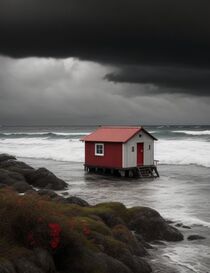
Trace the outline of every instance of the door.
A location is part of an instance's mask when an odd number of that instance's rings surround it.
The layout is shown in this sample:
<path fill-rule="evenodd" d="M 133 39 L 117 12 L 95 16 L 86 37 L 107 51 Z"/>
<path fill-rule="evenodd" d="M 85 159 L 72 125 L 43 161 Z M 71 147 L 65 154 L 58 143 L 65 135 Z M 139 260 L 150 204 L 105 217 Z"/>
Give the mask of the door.
<path fill-rule="evenodd" d="M 137 166 L 140 166 L 144 164 L 144 143 L 137 143 Z"/>

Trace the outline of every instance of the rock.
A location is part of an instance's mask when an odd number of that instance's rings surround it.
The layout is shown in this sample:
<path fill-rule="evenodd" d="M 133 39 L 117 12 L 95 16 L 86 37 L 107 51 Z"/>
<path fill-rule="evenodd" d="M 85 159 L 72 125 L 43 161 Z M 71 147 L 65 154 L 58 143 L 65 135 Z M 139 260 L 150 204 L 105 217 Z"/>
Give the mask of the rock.
<path fill-rule="evenodd" d="M 123 273 L 133 273 L 127 266 L 118 260 L 114 258 L 109 256 L 106 254 L 101 252 L 97 253 L 91 251 L 87 249 L 83 253 L 82 257 L 79 262 L 75 263 L 66 263 L 66 269 L 61 272 L 78 272 L 83 273 L 81 272 L 90 273 L 96 272 L 111 273 L 118 273 L 116 272 Z"/>
<path fill-rule="evenodd" d="M 191 229 L 191 227 L 184 225 L 183 224 L 182 228 L 187 229 Z"/>
<path fill-rule="evenodd" d="M 25 195 L 37 195 L 37 191 L 33 189 L 32 189 L 25 191 Z"/>
<path fill-rule="evenodd" d="M 23 257 L 16 259 L 14 262 L 17 273 L 47 273 L 45 272 L 35 264 L 31 261 L 30 260 L 25 258 L 26 257 Z"/>
<path fill-rule="evenodd" d="M 12 186 L 17 192 L 22 193 L 23 193 L 29 190 L 32 190 L 32 187 L 27 183 L 23 181 L 21 181 L 14 183 Z"/>
<path fill-rule="evenodd" d="M 91 232 L 91 235 L 93 240 L 96 245 L 100 246 L 100 249 L 105 253 L 115 259 L 116 259 L 121 262 L 125 265 L 134 273 L 147 273 L 151 272 L 151 269 L 147 262 L 141 259 L 137 259 L 136 256 L 132 254 L 132 251 L 130 251 L 130 247 L 124 243 L 114 239 L 108 236 L 105 236 L 96 232 Z"/>
<path fill-rule="evenodd" d="M 81 198 L 75 196 L 71 196 L 66 198 L 67 203 L 74 204 L 84 207 L 89 206 L 88 202 L 87 202 Z"/>
<path fill-rule="evenodd" d="M 181 227 L 187 229 L 191 229 L 191 227 L 184 225 L 182 224 L 184 223 L 178 223 L 174 225 L 177 227 Z"/>
<path fill-rule="evenodd" d="M 6 154 L 0 154 L 0 162 L 6 161 L 11 159 L 16 160 L 16 158 L 14 156 Z"/>
<path fill-rule="evenodd" d="M 154 244 L 161 245 L 167 245 L 162 241 L 158 240 L 155 240 L 151 242 Z"/>
<path fill-rule="evenodd" d="M 105 266 L 103 266 L 107 269 L 107 273 L 114 273 L 118 272 L 123 273 L 131 273 L 131 270 L 123 263 L 118 260 L 113 258 L 109 256 L 104 253 L 98 253 L 97 255 L 96 253 L 95 259 L 97 259 L 103 261 L 105 264 Z"/>
<path fill-rule="evenodd" d="M 130 219 L 128 225 L 130 229 L 135 231 L 137 233 L 141 234 L 144 240 L 149 241 L 159 240 L 174 241 L 178 241 L 183 240 L 183 236 L 179 230 L 171 226 L 162 218 L 158 212 L 150 208 L 144 207 L 135 207 L 129 210 L 129 217 Z"/>
<path fill-rule="evenodd" d="M 177 227 L 182 227 L 184 225 L 182 223 L 178 223 L 174 225 Z"/>
<path fill-rule="evenodd" d="M 12 185 L 17 182 L 25 182 L 25 179 L 23 175 L 16 172 L 11 171 L 3 169 L 0 169 L 0 183 L 2 183 L 10 186 L 11 185 Z"/>
<path fill-rule="evenodd" d="M 142 236 L 141 235 L 134 232 L 134 234 L 136 238 L 144 247 L 144 248 L 149 249 L 153 249 L 153 246 L 144 240 Z"/>
<path fill-rule="evenodd" d="M 33 168 L 27 164 L 23 162 L 12 159 L 8 160 L 0 162 L 0 167 L 5 169 L 9 169 L 14 171 L 15 168 L 18 173 L 18 170 L 34 170 L 34 168 Z"/>
<path fill-rule="evenodd" d="M 45 189 L 40 189 L 42 190 L 38 190 L 37 193 L 42 196 L 44 195 L 45 197 L 45 195 L 49 197 L 50 198 L 54 198 L 58 196 L 58 194 L 51 190 Z"/>
<path fill-rule="evenodd" d="M 152 270 L 149 264 L 144 260 L 141 257 L 133 255 L 130 255 L 129 252 L 123 251 L 119 253 L 118 260 L 119 260 L 125 264 L 133 273 L 148 273 L 152 272 Z"/>
<path fill-rule="evenodd" d="M 54 198 L 51 200 L 62 203 L 66 203 L 67 205 L 67 202 L 65 198 L 61 196 L 58 196 Z"/>
<path fill-rule="evenodd" d="M 0 273 L 16 273 L 15 269 L 13 265 L 10 261 L 6 260 L 2 260 L 4 261 L 0 261 Z"/>
<path fill-rule="evenodd" d="M 36 187 L 54 190 L 62 190 L 66 188 L 67 187 L 67 183 L 57 177 L 51 172 L 45 168 L 39 168 L 39 169 L 34 171 L 26 176 L 26 179 L 29 184 L 31 184 Z"/>
<path fill-rule="evenodd" d="M 128 247 L 132 254 L 139 256 L 144 256 L 147 254 L 148 254 L 144 247 L 142 243 L 138 241 L 131 231 L 124 225 L 120 224 L 122 225 L 116 225 L 112 230 L 112 234 L 114 238 L 126 244 Z"/>
<path fill-rule="evenodd" d="M 196 240 L 207 239 L 205 237 L 198 235 L 190 235 L 190 237 L 189 235 L 187 239 L 190 240 Z"/>
<path fill-rule="evenodd" d="M 36 248 L 33 250 L 35 257 L 35 261 L 37 265 L 43 269 L 45 273 L 55 273 L 56 271 L 55 265 L 52 257 L 47 250 L 45 250 L 41 248 Z"/>
<path fill-rule="evenodd" d="M 62 193 L 63 196 L 68 196 L 70 194 L 67 192 L 68 191 Z"/>
<path fill-rule="evenodd" d="M 8 185 L 4 184 L 0 184 L 0 189 L 8 187 Z"/>
<path fill-rule="evenodd" d="M 100 218 L 104 221 L 106 225 L 112 228 L 113 227 L 117 225 L 125 225 L 124 221 L 114 213 L 110 212 L 103 212 L 99 213 Z"/>

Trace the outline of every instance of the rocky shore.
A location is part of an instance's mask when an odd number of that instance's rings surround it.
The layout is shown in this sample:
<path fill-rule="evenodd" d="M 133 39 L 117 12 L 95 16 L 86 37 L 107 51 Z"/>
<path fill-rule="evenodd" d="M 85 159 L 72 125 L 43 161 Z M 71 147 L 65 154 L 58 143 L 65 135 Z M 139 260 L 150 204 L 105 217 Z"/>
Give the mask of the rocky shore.
<path fill-rule="evenodd" d="M 153 241 L 183 241 L 183 236 L 179 230 L 171 225 L 156 211 L 147 207 L 140 207 L 127 208 L 121 203 L 116 202 L 102 203 L 92 206 L 80 198 L 73 196 L 61 196 L 54 191 L 65 190 L 69 185 L 45 168 L 35 169 L 12 156 L 2 154 L 0 160 L 0 273 L 91 273 L 148 273 L 152 271 L 149 261 L 149 250 Z"/>

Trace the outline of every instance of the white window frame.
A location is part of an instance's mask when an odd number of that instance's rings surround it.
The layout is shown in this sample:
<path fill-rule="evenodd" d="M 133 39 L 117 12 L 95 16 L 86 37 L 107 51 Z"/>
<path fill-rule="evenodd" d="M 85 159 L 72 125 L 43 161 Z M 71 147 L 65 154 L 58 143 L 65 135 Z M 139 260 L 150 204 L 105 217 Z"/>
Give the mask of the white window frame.
<path fill-rule="evenodd" d="M 104 143 L 95 143 L 95 156 L 104 156 Z M 102 146 L 102 153 L 97 153 L 97 146 L 100 145 Z"/>

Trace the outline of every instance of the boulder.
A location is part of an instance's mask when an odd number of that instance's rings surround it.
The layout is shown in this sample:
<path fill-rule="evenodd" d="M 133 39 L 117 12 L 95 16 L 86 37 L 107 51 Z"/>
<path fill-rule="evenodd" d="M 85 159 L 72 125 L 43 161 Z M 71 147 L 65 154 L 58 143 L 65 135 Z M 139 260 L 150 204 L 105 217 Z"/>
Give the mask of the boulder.
<path fill-rule="evenodd" d="M 52 190 L 44 189 L 40 189 L 42 190 L 38 190 L 37 193 L 42 196 L 48 196 L 50 198 L 54 198 L 58 196 L 59 195 Z"/>
<path fill-rule="evenodd" d="M 105 268 L 107 269 L 107 273 L 114 273 L 118 272 L 123 273 L 131 273 L 131 271 L 125 264 L 120 261 L 109 256 L 104 253 L 100 252 L 95 255 L 95 259 L 103 261 L 104 265 L 104 269 Z"/>
<path fill-rule="evenodd" d="M 10 160 L 1 161 L 0 163 L 0 167 L 5 169 L 9 169 L 13 170 L 15 167 L 17 170 L 21 169 L 19 170 L 24 169 L 33 170 L 34 168 L 25 163 L 21 161 L 18 161 L 14 159 L 8 159 Z"/>
<path fill-rule="evenodd" d="M 20 182 L 25 182 L 25 179 L 23 175 L 19 173 L 12 171 L 6 170 L 1 168 L 0 171 L 0 183 L 2 183 L 11 186 L 9 185 L 14 185 L 12 184 L 22 181 Z"/>
<path fill-rule="evenodd" d="M 75 204 L 83 207 L 89 206 L 88 202 L 87 202 L 81 198 L 75 196 L 71 196 L 66 198 L 67 203 L 71 204 Z"/>
<path fill-rule="evenodd" d="M 62 192 L 63 197 L 64 196 L 68 196 L 70 194 L 66 191 L 64 192 Z"/>
<path fill-rule="evenodd" d="M 0 261 L 0 273 L 16 273 L 16 271 L 13 265 L 10 261 L 3 259 L 4 260 Z"/>
<path fill-rule="evenodd" d="M 19 174 L 23 176 L 25 181 L 26 177 L 26 176 L 31 174 L 34 170 L 32 167 L 27 164 L 23 162 L 11 159 L 9 160 L 0 162 L 0 168 L 6 170 L 10 172 L 18 173 Z"/>
<path fill-rule="evenodd" d="M 67 187 L 67 183 L 60 179 L 55 175 L 51 172 L 45 168 L 40 168 L 36 170 L 35 170 L 29 174 L 26 175 L 26 178 L 27 182 L 35 187 L 43 188 L 47 189 L 56 190 L 62 190 L 66 188 Z"/>
<path fill-rule="evenodd" d="M 88 249 L 85 249 L 83 254 L 79 261 L 70 263 L 66 262 L 65 265 L 66 268 L 61 272 L 73 272 L 84 273 L 82 272 L 89 273 L 97 272 L 110 273 L 118 273 L 116 272 L 125 273 L 133 273 L 127 266 L 118 260 L 114 258 L 109 256 L 106 254 L 101 252 L 97 253 L 94 252 Z"/>
<path fill-rule="evenodd" d="M 191 227 L 189 226 L 183 225 L 182 228 L 187 229 L 191 229 Z"/>
<path fill-rule="evenodd" d="M 0 189 L 4 188 L 9 187 L 8 185 L 1 183 L 0 185 Z"/>
<path fill-rule="evenodd" d="M 131 252 L 133 254 L 139 256 L 144 256 L 147 254 L 148 254 L 143 245 L 141 242 L 139 242 L 133 233 L 124 225 L 120 224 L 121 225 L 116 225 L 112 230 L 112 234 L 114 238 L 126 244 Z"/>
<path fill-rule="evenodd" d="M 28 259 L 24 257 L 23 257 L 16 259 L 14 262 L 17 273 L 47 273 L 31 261 Z"/>
<path fill-rule="evenodd" d="M 131 249 L 130 251 L 130 246 L 125 243 L 119 241 L 109 236 L 105 236 L 96 232 L 91 232 L 91 239 L 93 239 L 94 243 L 99 246 L 102 251 L 113 258 L 116 259 L 125 265 L 134 273 L 147 273 L 151 272 L 151 269 L 147 262 L 142 259 L 139 257 L 141 259 L 137 259 L 137 256 L 132 253 Z"/>
<path fill-rule="evenodd" d="M 40 248 L 36 248 L 33 250 L 35 258 L 35 262 L 39 267 L 43 269 L 45 273 L 56 273 L 56 270 L 54 262 L 52 257 L 47 250 Z"/>
<path fill-rule="evenodd" d="M 6 154 L 0 154 L 0 162 L 6 161 L 12 159 L 12 160 L 16 160 L 16 158 L 14 156 Z"/>
<path fill-rule="evenodd" d="M 14 183 L 12 186 L 17 192 L 22 193 L 23 193 L 29 190 L 32 190 L 32 187 L 27 183 L 23 181 L 21 181 Z"/>
<path fill-rule="evenodd" d="M 196 240 L 207 239 L 205 237 L 198 235 L 190 235 L 190 237 L 189 235 L 187 239 L 190 240 Z"/>
<path fill-rule="evenodd" d="M 149 241 L 159 240 L 174 241 L 179 241 L 183 240 L 183 236 L 181 232 L 177 229 L 169 225 L 161 216 L 158 212 L 150 208 L 146 207 L 136 207 L 129 209 L 129 222 L 128 224 L 129 228 L 142 236 L 144 240 Z"/>
<path fill-rule="evenodd" d="M 64 197 L 57 195 L 59 196 L 57 196 L 51 200 L 62 203 L 67 203 L 66 199 Z"/>
<path fill-rule="evenodd" d="M 33 189 L 29 189 L 31 190 L 27 190 L 25 193 L 25 194 L 30 195 L 37 195 L 37 191 Z"/>

